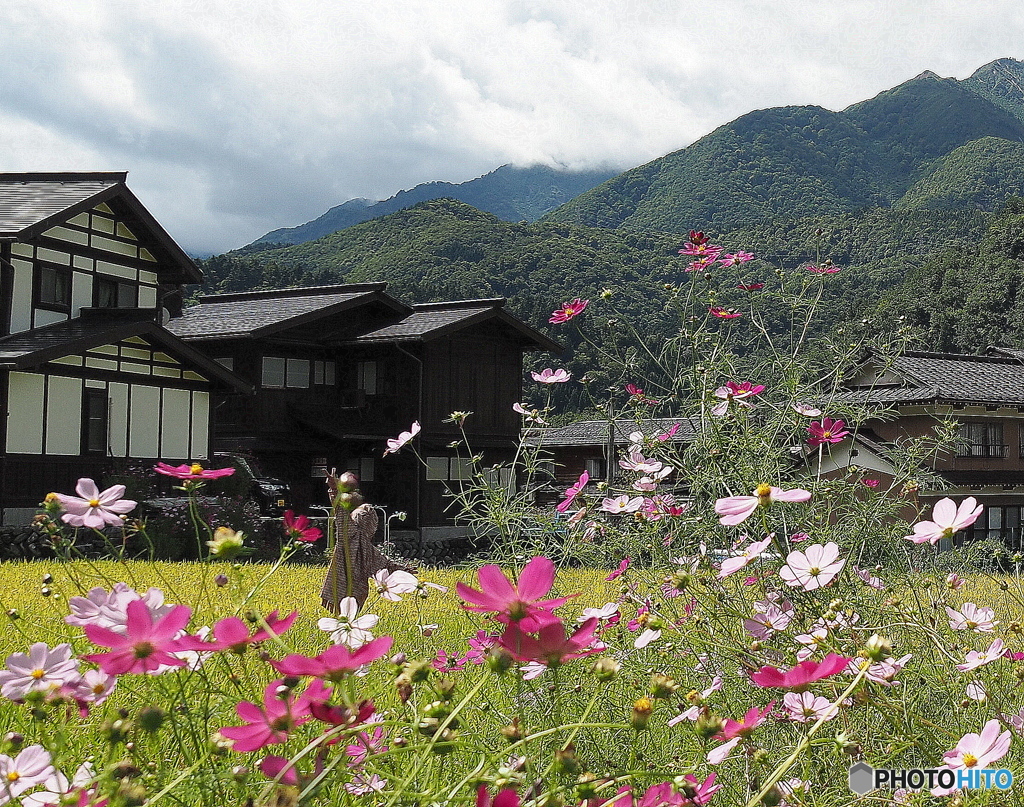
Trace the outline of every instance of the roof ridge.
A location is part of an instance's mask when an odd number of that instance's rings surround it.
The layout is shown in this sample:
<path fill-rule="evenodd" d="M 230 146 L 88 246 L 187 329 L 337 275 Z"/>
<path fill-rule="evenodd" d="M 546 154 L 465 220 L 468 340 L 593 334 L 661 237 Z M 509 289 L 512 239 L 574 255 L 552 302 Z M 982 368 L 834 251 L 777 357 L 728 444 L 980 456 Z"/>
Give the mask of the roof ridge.
<path fill-rule="evenodd" d="M 940 352 L 922 351 L 906 351 L 897 358 L 897 360 L 902 357 L 940 359 L 955 361 L 959 361 L 1000 364 L 1019 364 L 1019 360 L 1008 356 L 983 356 L 971 354 L 960 354 Z"/>
<path fill-rule="evenodd" d="M 268 289 L 243 292 L 233 292 L 211 295 L 202 295 L 198 298 L 200 303 L 209 302 L 228 302 L 269 297 L 284 297 L 317 296 L 335 293 L 347 293 L 383 291 L 388 287 L 386 282 L 340 284 L 325 286 L 299 287 L 290 287 L 282 289 Z"/>
<path fill-rule="evenodd" d="M 0 182 L 20 182 L 24 183 L 35 182 L 86 182 L 105 181 L 126 182 L 128 171 L 111 172 L 0 172 Z"/>
<path fill-rule="evenodd" d="M 474 299 L 413 304 L 414 311 L 424 311 L 450 308 L 469 307 L 473 305 L 486 305 L 489 307 L 503 307 L 507 301 L 503 296 L 496 298 L 486 298 Z"/>

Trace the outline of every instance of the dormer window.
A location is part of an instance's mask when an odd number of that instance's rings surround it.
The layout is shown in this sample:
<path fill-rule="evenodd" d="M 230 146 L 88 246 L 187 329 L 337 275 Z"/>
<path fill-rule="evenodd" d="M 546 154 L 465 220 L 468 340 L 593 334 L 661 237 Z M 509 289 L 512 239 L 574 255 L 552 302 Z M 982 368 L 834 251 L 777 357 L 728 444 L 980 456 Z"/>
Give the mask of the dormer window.
<path fill-rule="evenodd" d="M 95 276 L 93 284 L 93 306 L 100 308 L 127 308 L 138 307 L 138 289 L 136 285 L 122 280 L 100 276 Z"/>
<path fill-rule="evenodd" d="M 64 312 L 70 311 L 71 299 L 71 272 L 69 268 L 49 264 L 37 263 L 35 274 L 35 303 L 37 307 Z"/>

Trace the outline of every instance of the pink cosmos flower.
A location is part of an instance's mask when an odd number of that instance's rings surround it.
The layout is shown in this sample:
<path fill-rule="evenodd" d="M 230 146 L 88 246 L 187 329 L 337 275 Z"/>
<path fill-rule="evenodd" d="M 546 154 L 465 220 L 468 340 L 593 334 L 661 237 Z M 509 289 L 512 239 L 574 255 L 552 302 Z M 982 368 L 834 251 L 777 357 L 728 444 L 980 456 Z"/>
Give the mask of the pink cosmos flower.
<path fill-rule="evenodd" d="M 985 768 L 991 767 L 993 763 L 1001 759 L 1008 753 L 1012 734 L 1009 730 L 1000 733 L 1001 726 L 998 720 L 993 719 L 986 722 L 980 734 L 970 733 L 963 736 L 953 750 L 947 752 L 942 756 L 947 766 L 954 769 Z"/>
<path fill-rule="evenodd" d="M 869 570 L 863 570 L 855 566 L 854 565 L 854 570 L 857 575 L 865 584 L 874 589 L 879 590 L 884 590 L 885 587 L 883 582 L 877 577 L 873 576 Z"/>
<path fill-rule="evenodd" d="M 589 300 L 583 300 L 576 297 L 573 301 L 564 303 L 560 309 L 553 312 L 548 322 L 554 324 L 561 324 L 569 321 L 584 311 L 589 304 Z"/>
<path fill-rule="evenodd" d="M 495 613 L 497 620 L 505 624 L 518 623 L 523 631 L 535 632 L 544 626 L 560 622 L 551 611 L 565 603 L 570 598 L 566 597 L 545 600 L 541 598 L 549 592 L 554 583 L 555 569 L 552 561 L 542 555 L 531 559 L 524 567 L 517 583 L 513 584 L 496 565 L 486 565 L 477 570 L 481 590 L 476 590 L 461 582 L 456 587 L 458 595 L 469 604 L 462 606 L 467 610 L 485 613 Z"/>
<path fill-rule="evenodd" d="M 645 458 L 639 446 L 633 446 L 625 457 L 621 458 L 618 463 L 623 470 L 634 471 L 647 474 L 652 474 L 661 472 L 664 467 L 663 463 L 652 458 Z"/>
<path fill-rule="evenodd" d="M 525 633 L 520 627 L 520 623 L 510 623 L 498 641 L 499 645 L 509 652 L 516 660 L 524 662 L 536 661 L 545 664 L 549 667 L 556 667 L 568 660 L 600 652 L 603 647 L 595 647 L 596 633 L 598 622 L 597 618 L 589 618 L 569 636 L 566 626 L 558 619 L 539 628 L 537 637 Z"/>
<path fill-rule="evenodd" d="M 751 496 L 735 496 L 718 499 L 715 505 L 715 513 L 720 516 L 720 524 L 727 526 L 736 526 L 744 521 L 755 512 L 758 507 L 768 507 L 773 502 L 804 502 L 810 499 L 812 494 L 808 491 L 800 489 L 783 490 L 779 488 L 765 484 L 760 484 L 753 492 Z"/>
<path fill-rule="evenodd" d="M 933 506 L 932 520 L 918 522 L 914 527 L 914 534 L 905 538 L 915 543 L 929 542 L 934 545 L 941 539 L 950 539 L 957 532 L 973 524 L 980 516 L 984 509 L 984 505 L 979 505 L 974 497 L 965 498 L 958 507 L 950 497 L 942 499 Z"/>
<path fill-rule="evenodd" d="M 823 545 L 819 544 L 811 545 L 804 551 L 793 551 L 787 557 L 787 563 L 779 572 L 780 577 L 790 586 L 800 586 L 806 591 L 814 590 L 825 586 L 835 578 L 845 565 L 846 560 L 839 558 L 840 549 L 833 541 Z"/>
<path fill-rule="evenodd" d="M 994 617 L 994 610 L 987 607 L 980 607 L 971 601 L 962 605 L 959 610 L 955 610 L 947 605 L 945 609 L 950 621 L 950 627 L 954 630 L 971 630 L 981 633 L 991 633 L 999 623 Z"/>
<path fill-rule="evenodd" d="M 684 271 L 688 273 L 696 272 L 700 273 L 705 271 L 716 264 L 718 253 L 710 253 L 696 258 L 685 267 Z"/>
<path fill-rule="evenodd" d="M 305 515 L 300 515 L 296 516 L 292 510 L 288 510 L 284 513 L 283 520 L 283 524 L 286 535 L 294 540 L 310 543 L 316 541 L 322 536 L 322 532 L 319 528 L 311 526 L 310 521 Z"/>
<path fill-rule="evenodd" d="M 191 648 L 185 647 L 175 638 L 191 618 L 191 608 L 182 605 L 174 606 L 165 616 L 155 621 L 145 603 L 140 600 L 134 600 L 127 605 L 126 634 L 122 635 L 110 629 L 96 625 L 85 625 L 84 630 L 88 638 L 93 644 L 111 648 L 109 652 L 82 656 L 86 660 L 94 662 L 105 672 L 112 675 L 153 672 L 162 666 L 170 667 L 184 666 L 186 662 L 173 655 L 174 651 Z"/>
<path fill-rule="evenodd" d="M 530 404 L 517 402 L 512 405 L 512 409 L 518 413 L 524 416 L 527 422 L 534 423 L 540 425 L 545 425 L 548 423 L 541 416 L 539 410 L 535 409 Z"/>
<path fill-rule="evenodd" d="M 586 486 L 590 480 L 589 473 L 585 470 L 579 477 L 576 483 L 569 487 L 564 493 L 565 499 L 556 506 L 556 510 L 561 513 L 565 513 L 579 494 Z"/>
<path fill-rule="evenodd" d="M 222 735 L 233 741 L 232 749 L 239 752 L 256 751 L 269 745 L 284 743 L 288 738 L 288 733 L 310 719 L 310 702 L 313 697 L 324 700 L 325 689 L 320 681 L 314 681 L 305 692 L 297 696 L 288 688 L 283 686 L 283 679 L 279 679 L 267 685 L 264 691 L 263 707 L 247 701 L 239 702 L 236 707 L 237 715 L 246 723 L 241 726 L 230 726 L 219 729 Z"/>
<path fill-rule="evenodd" d="M 554 370 L 550 368 L 546 368 L 539 373 L 532 372 L 531 375 L 534 380 L 540 383 L 546 384 L 563 383 L 571 379 L 571 373 L 564 369 Z"/>
<path fill-rule="evenodd" d="M 850 433 L 846 430 L 844 421 L 825 417 L 820 421 L 813 421 L 807 430 L 809 436 L 807 441 L 810 446 L 819 446 L 827 443 L 832 444 L 842 442 Z"/>
<path fill-rule="evenodd" d="M 101 587 L 93 587 L 84 598 L 79 596 L 69 598 L 68 603 L 71 614 L 64 619 L 69 624 L 79 626 L 92 624 L 107 628 L 122 634 L 126 631 L 127 615 L 127 605 L 132 601 L 141 600 L 149 610 L 155 620 L 161 618 L 170 612 L 175 606 L 164 603 L 164 594 L 159 588 L 151 587 L 141 595 L 125 583 L 117 582 L 110 592 Z"/>
<path fill-rule="evenodd" d="M 955 573 L 950 573 L 946 579 L 946 585 L 951 590 L 957 590 L 963 586 L 966 581 Z"/>
<path fill-rule="evenodd" d="M 308 657 L 298 654 L 291 654 L 280 660 L 270 662 L 273 667 L 286 676 L 310 676 L 337 681 L 356 671 L 361 667 L 381 658 L 388 653 L 394 640 L 389 636 L 382 636 L 352 651 L 343 645 L 333 645 L 316 657 Z"/>
<path fill-rule="evenodd" d="M 881 661 L 869 664 L 865 659 L 855 659 L 851 661 L 848 670 L 850 674 L 857 675 L 867 664 L 865 676 L 866 679 L 884 686 L 893 686 L 898 683 L 895 679 L 896 675 L 903 669 L 912 657 L 912 654 L 907 654 L 898 659 L 890 657 Z"/>
<path fill-rule="evenodd" d="M 712 749 L 708 752 L 706 758 L 709 765 L 716 765 L 720 764 L 728 758 L 731 753 L 741 741 L 741 737 L 735 737 Z"/>
<path fill-rule="evenodd" d="M 862 479 L 861 481 L 866 487 L 871 488 L 877 488 L 881 482 L 877 479 Z"/>
<path fill-rule="evenodd" d="M 748 710 L 740 722 L 726 718 L 722 730 L 716 737 L 726 740 L 749 737 L 757 727 L 763 724 L 772 711 L 776 702 L 772 701 L 763 709 L 759 709 L 755 706 Z"/>
<path fill-rule="evenodd" d="M 81 498 L 60 494 L 56 494 L 65 511 L 61 517 L 64 522 L 73 526 L 100 529 L 107 525 L 115 526 L 123 524 L 122 516 L 136 507 L 137 501 L 123 499 L 126 489 L 124 485 L 115 485 L 101 492 L 91 478 L 79 478 L 76 491 Z"/>
<path fill-rule="evenodd" d="M 765 390 L 765 386 L 760 384 L 755 385 L 748 381 L 738 383 L 730 381 L 723 386 L 717 389 L 714 394 L 722 400 L 711 409 L 712 414 L 720 417 L 725 415 L 731 403 L 747 408 L 753 407 L 746 399 L 757 396 Z"/>
<path fill-rule="evenodd" d="M 742 316 L 742 313 L 737 311 L 734 309 L 728 309 L 717 306 L 710 306 L 708 309 L 708 313 L 712 316 L 721 319 L 734 319 Z"/>
<path fill-rule="evenodd" d="M 50 754 L 42 745 L 32 745 L 25 748 L 15 758 L 0 753 L 0 805 L 17 798 L 27 791 L 38 785 L 46 783 L 58 775 L 53 765 Z"/>
<path fill-rule="evenodd" d="M 605 582 L 611 582 L 619 578 L 628 568 L 631 562 L 631 558 L 626 556 L 620 563 L 618 567 L 605 578 Z"/>
<path fill-rule="evenodd" d="M 59 644 L 52 649 L 44 642 L 37 642 L 32 645 L 28 653 L 15 653 L 8 656 L 6 660 L 7 669 L 0 671 L 0 694 L 11 700 L 22 700 L 27 693 L 35 691 L 46 692 L 79 678 L 79 662 L 72 655 L 71 645 L 67 643 Z"/>
<path fill-rule="evenodd" d="M 724 266 L 736 266 L 754 259 L 754 255 L 751 253 L 743 251 L 739 251 L 735 253 L 727 253 L 718 261 Z"/>
<path fill-rule="evenodd" d="M 644 500 L 643 497 L 629 497 L 626 493 L 616 497 L 603 499 L 601 507 L 602 511 L 614 514 L 633 513 L 638 511 L 643 505 Z"/>
<path fill-rule="evenodd" d="M 218 621 L 212 628 L 213 641 L 209 641 L 207 637 L 191 636 L 183 637 L 179 643 L 182 649 L 207 652 L 228 651 L 238 654 L 243 653 L 249 644 L 268 640 L 273 636 L 279 636 L 289 629 L 299 614 L 295 611 L 283 618 L 278 618 L 278 611 L 275 610 L 268 615 L 265 620 L 269 629 L 259 626 L 250 634 L 249 624 L 237 617 L 227 617 Z"/>
<path fill-rule="evenodd" d="M 799 692 L 805 690 L 810 683 L 832 676 L 846 669 L 851 659 L 834 654 L 830 654 L 820 662 L 809 660 L 800 663 L 790 670 L 784 672 L 769 666 L 765 666 L 751 675 L 751 680 L 758 686 L 784 688 Z"/>
<path fill-rule="evenodd" d="M 384 455 L 396 453 L 407 444 L 410 443 L 415 436 L 421 432 L 421 426 L 417 420 L 411 426 L 410 430 L 401 432 L 398 438 L 391 438 L 387 439 L 387 447 L 384 452 Z"/>
<path fill-rule="evenodd" d="M 211 479 L 229 476 L 235 473 L 235 468 L 205 469 L 200 463 L 186 464 L 178 466 L 171 466 L 163 462 L 158 462 L 154 468 L 158 473 L 184 480 Z"/>
<path fill-rule="evenodd" d="M 968 652 L 964 663 L 956 665 L 957 669 L 964 672 L 984 666 L 1002 657 L 1005 649 L 1003 640 L 996 638 L 985 651 L 972 651 Z"/>
<path fill-rule="evenodd" d="M 488 793 L 486 785 L 480 785 L 478 788 L 475 807 L 520 807 L 520 801 L 518 796 L 514 790 L 507 788 L 501 790 L 491 799 Z"/>
<path fill-rule="evenodd" d="M 805 691 L 800 693 L 790 692 L 785 694 L 783 703 L 789 717 L 796 722 L 806 722 L 815 721 L 824 717 L 831 719 L 835 717 L 837 713 L 829 699 L 819 696 L 815 696 L 812 692 Z"/>
<path fill-rule="evenodd" d="M 806 266 L 806 270 L 811 273 L 824 275 L 827 274 L 834 274 L 841 271 L 841 267 L 836 266 L 829 263 L 827 263 L 820 266 L 810 265 Z"/>
<path fill-rule="evenodd" d="M 764 283 L 754 283 L 744 284 L 740 284 L 736 287 L 744 291 L 759 291 L 764 289 L 766 284 Z"/>
<path fill-rule="evenodd" d="M 767 547 L 771 544 L 774 536 L 771 535 L 761 541 L 752 543 L 738 555 L 728 558 L 723 561 L 719 570 L 718 577 L 720 580 L 744 568 L 764 552 Z"/>
<path fill-rule="evenodd" d="M 679 250 L 679 254 L 694 256 L 701 256 L 709 254 L 713 254 L 716 256 L 722 251 L 721 247 L 710 243 L 709 238 L 701 231 L 690 231 L 689 240 L 685 244 L 683 249 Z"/>
<path fill-rule="evenodd" d="M 784 609 L 773 603 L 763 610 L 756 611 L 752 616 L 744 620 L 744 629 L 757 639 L 764 640 L 769 638 L 776 633 L 787 628 L 793 621 L 793 611 Z"/>
<path fill-rule="evenodd" d="M 442 673 L 455 672 L 465 669 L 466 663 L 471 661 L 471 651 L 462 656 L 450 655 L 443 648 L 439 648 L 434 659 L 430 662 L 432 667 Z"/>
<path fill-rule="evenodd" d="M 793 406 L 794 411 L 803 416 L 812 418 L 821 416 L 822 411 L 812 405 L 805 403 L 794 403 Z"/>
<path fill-rule="evenodd" d="M 656 435 L 654 439 L 661 442 L 665 442 L 675 436 L 682 424 L 676 423 L 667 430 L 666 432 Z"/>

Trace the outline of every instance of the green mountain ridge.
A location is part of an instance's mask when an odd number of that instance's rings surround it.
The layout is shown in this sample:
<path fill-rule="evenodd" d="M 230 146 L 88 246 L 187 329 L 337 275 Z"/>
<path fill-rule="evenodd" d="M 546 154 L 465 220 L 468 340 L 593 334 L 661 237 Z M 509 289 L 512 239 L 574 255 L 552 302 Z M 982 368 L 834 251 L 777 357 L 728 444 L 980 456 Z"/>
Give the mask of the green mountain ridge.
<path fill-rule="evenodd" d="M 458 184 L 440 181 L 421 184 L 381 201 L 354 199 L 332 208 L 320 217 L 299 226 L 271 231 L 243 249 L 270 244 L 296 244 L 314 240 L 365 221 L 402 210 L 420 202 L 440 198 L 457 199 L 507 221 L 533 221 L 572 198 L 604 181 L 616 173 L 612 170 L 572 171 L 538 165 L 527 168 L 505 165 L 480 177 Z"/>

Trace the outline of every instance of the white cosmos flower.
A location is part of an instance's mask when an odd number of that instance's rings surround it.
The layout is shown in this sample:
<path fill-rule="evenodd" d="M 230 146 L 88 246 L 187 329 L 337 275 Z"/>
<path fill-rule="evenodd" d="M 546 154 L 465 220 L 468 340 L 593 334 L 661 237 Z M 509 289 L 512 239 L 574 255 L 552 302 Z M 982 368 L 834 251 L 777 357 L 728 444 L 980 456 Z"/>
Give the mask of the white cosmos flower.
<path fill-rule="evenodd" d="M 370 631 L 377 623 L 379 619 L 378 615 L 368 614 L 357 616 L 359 606 L 354 598 L 346 597 L 339 604 L 339 613 L 337 618 L 325 617 L 320 619 L 317 624 L 320 629 L 330 634 L 333 641 L 337 644 L 343 644 L 354 650 L 373 640 L 374 636 Z"/>

